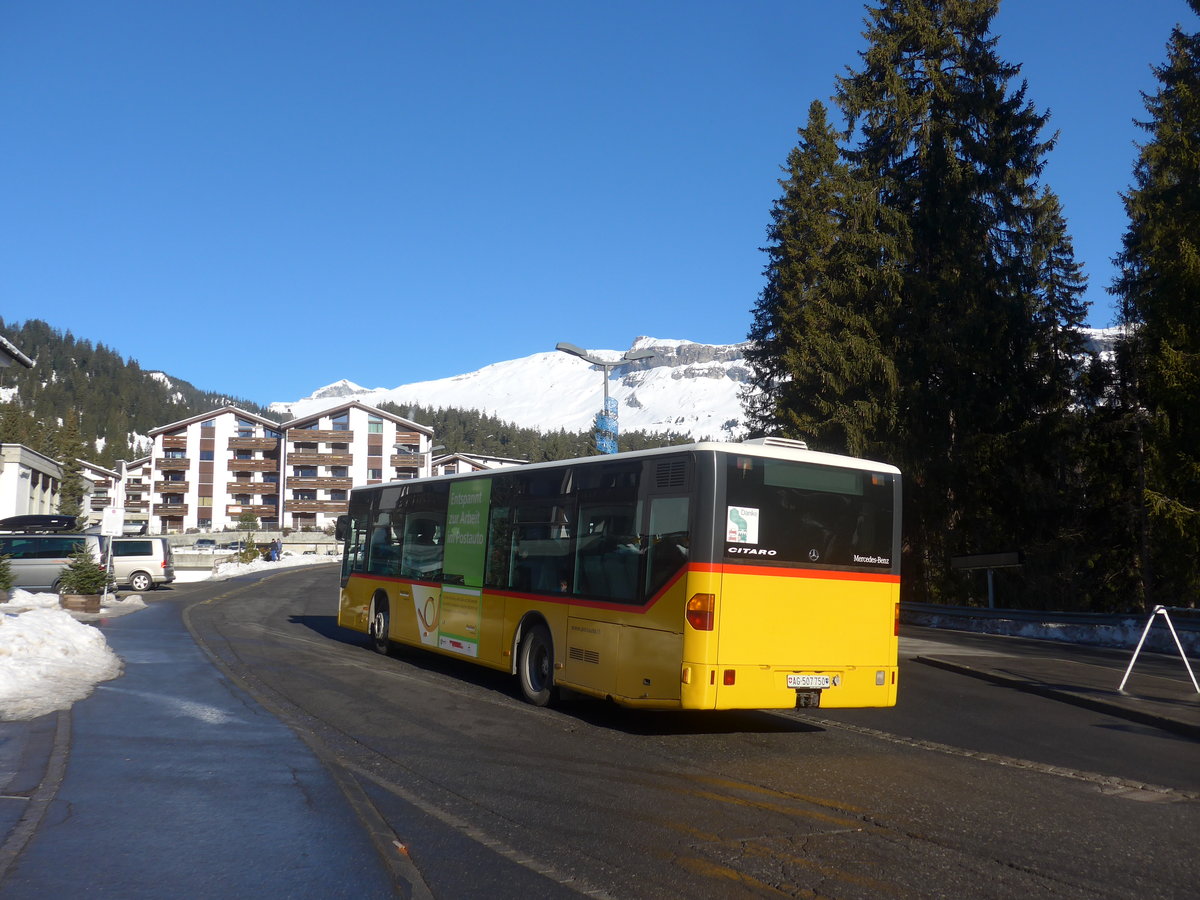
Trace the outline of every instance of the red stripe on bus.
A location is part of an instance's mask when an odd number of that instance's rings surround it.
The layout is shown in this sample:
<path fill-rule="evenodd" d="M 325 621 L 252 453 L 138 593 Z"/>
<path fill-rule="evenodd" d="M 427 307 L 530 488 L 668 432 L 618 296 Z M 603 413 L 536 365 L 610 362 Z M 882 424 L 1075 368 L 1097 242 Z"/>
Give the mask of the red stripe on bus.
<path fill-rule="evenodd" d="M 785 568 L 765 566 L 722 564 L 691 564 L 689 568 L 717 574 L 769 576 L 846 581 L 858 581 L 880 583 L 900 583 L 900 576 L 887 573 L 829 570 L 819 570 L 803 568 Z"/>

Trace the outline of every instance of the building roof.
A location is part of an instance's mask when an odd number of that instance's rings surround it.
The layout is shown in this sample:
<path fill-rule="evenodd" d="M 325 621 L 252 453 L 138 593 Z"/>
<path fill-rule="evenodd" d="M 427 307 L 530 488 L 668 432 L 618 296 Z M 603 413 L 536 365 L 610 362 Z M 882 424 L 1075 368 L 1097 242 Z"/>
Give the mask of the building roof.
<path fill-rule="evenodd" d="M 379 409 L 356 400 L 339 402 L 326 408 L 290 420 L 276 427 L 283 429 L 295 428 L 300 424 L 331 415 L 340 411 L 355 408 L 366 412 L 371 415 L 377 415 L 404 426 L 409 429 L 418 431 L 432 437 L 434 433 L 431 427 L 417 423 L 403 417 Z"/>
<path fill-rule="evenodd" d="M 276 421 L 254 414 L 233 405 L 229 405 L 149 430 L 148 436 L 152 437 L 167 432 L 185 428 L 192 424 L 214 418 L 220 415 L 229 414 L 235 415 L 277 431 L 282 430 L 283 426 Z"/>

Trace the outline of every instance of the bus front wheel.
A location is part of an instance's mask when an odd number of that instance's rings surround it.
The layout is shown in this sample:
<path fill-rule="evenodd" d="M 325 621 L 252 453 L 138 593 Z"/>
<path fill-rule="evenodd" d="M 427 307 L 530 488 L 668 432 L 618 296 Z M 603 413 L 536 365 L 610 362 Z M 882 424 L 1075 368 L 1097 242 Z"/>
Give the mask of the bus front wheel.
<path fill-rule="evenodd" d="M 553 647 L 550 633 L 544 625 L 536 624 L 529 628 L 522 636 L 518 657 L 518 675 L 523 696 L 529 702 L 536 706 L 543 707 L 550 703 L 553 691 Z"/>
<path fill-rule="evenodd" d="M 389 631 L 390 625 L 390 616 L 386 600 L 377 599 L 372 601 L 370 616 L 368 624 L 368 632 L 371 645 L 376 652 L 387 655 L 390 649 Z"/>

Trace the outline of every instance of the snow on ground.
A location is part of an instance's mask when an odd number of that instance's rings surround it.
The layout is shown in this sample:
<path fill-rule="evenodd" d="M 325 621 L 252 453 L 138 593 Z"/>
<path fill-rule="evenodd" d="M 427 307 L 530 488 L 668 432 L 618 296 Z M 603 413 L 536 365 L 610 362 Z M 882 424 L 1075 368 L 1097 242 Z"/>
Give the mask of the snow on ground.
<path fill-rule="evenodd" d="M 19 589 L 12 592 L 7 603 L 0 604 L 0 721 L 26 720 L 66 708 L 89 695 L 97 684 L 120 676 L 123 662 L 108 646 L 102 631 L 85 623 L 129 614 L 147 607 L 141 595 L 109 595 L 98 614 L 68 612 L 60 607 L 57 593 L 30 593 Z M 247 573 L 334 562 L 334 556 L 296 555 L 274 562 L 256 561 L 250 564 L 222 563 L 213 570 L 182 570 L 177 573 L 177 581 L 224 580 Z"/>

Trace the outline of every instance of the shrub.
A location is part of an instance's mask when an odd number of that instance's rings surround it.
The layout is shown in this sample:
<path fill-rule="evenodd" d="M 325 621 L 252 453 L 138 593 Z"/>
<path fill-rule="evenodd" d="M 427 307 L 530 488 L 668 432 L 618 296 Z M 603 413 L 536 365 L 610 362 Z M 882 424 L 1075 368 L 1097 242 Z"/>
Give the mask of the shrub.
<path fill-rule="evenodd" d="M 80 545 L 71 553 L 71 562 L 61 572 L 59 580 L 59 592 L 66 594 L 91 595 L 103 593 L 106 585 L 111 587 L 113 583 L 112 577 L 108 571 L 96 561 L 85 545 Z"/>
<path fill-rule="evenodd" d="M 0 553 L 0 591 L 11 591 L 14 583 L 14 575 L 13 575 L 10 561 L 11 557 Z"/>

